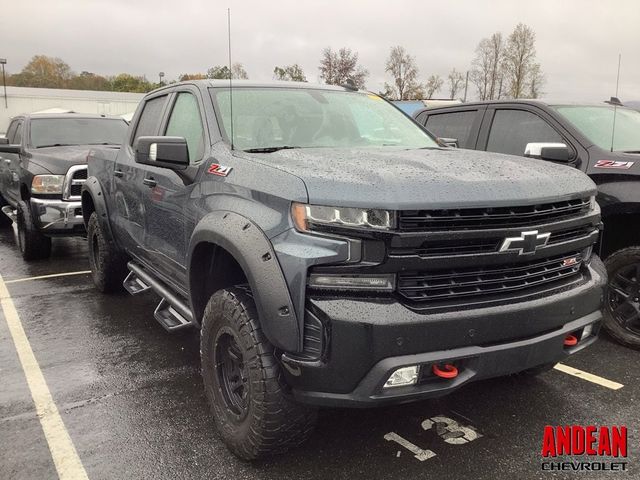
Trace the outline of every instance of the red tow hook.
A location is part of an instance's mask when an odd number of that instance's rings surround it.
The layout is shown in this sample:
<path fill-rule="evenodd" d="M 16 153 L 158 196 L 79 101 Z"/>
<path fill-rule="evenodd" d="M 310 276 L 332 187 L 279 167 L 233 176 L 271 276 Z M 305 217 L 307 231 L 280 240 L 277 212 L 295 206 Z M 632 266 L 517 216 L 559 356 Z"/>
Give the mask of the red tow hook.
<path fill-rule="evenodd" d="M 450 364 L 445 364 L 442 368 L 437 364 L 432 365 L 432 370 L 435 375 L 441 378 L 448 379 L 452 379 L 458 376 L 458 369 L 454 365 Z"/>
<path fill-rule="evenodd" d="M 573 346 L 574 346 L 578 343 L 578 339 L 575 335 L 571 334 L 570 334 L 566 336 L 564 340 L 564 346 L 568 347 Z"/>

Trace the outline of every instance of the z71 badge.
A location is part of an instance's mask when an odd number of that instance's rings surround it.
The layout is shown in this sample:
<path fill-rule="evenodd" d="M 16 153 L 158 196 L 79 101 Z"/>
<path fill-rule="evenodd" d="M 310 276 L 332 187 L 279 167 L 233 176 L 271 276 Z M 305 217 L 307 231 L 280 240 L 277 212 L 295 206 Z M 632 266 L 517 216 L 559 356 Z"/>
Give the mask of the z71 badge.
<path fill-rule="evenodd" d="M 208 173 L 211 174 L 224 177 L 228 176 L 232 169 L 232 167 L 225 166 L 218 164 L 213 163 L 215 164 L 211 164 L 208 170 Z"/>
<path fill-rule="evenodd" d="M 624 169 L 628 169 L 633 166 L 634 162 L 630 161 L 625 162 L 621 161 L 604 160 L 600 160 L 595 163 L 595 168 L 601 168 Z"/>

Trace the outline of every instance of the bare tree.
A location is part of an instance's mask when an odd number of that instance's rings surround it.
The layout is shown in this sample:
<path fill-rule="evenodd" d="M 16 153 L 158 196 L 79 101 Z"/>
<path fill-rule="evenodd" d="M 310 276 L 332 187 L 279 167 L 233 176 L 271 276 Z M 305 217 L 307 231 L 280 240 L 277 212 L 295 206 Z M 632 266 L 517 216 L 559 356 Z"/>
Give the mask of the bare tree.
<path fill-rule="evenodd" d="M 438 75 L 431 75 L 428 79 L 425 85 L 426 98 L 431 99 L 435 93 L 439 91 L 442 87 L 444 82 L 442 78 Z"/>
<path fill-rule="evenodd" d="M 536 63 L 532 67 L 530 71 L 529 80 L 529 98 L 539 98 L 542 94 L 541 89 L 545 82 L 545 77 L 540 68 L 540 64 Z"/>
<path fill-rule="evenodd" d="M 230 71 L 228 66 L 223 66 L 217 65 L 208 69 L 206 77 L 212 79 L 230 79 L 230 75 L 232 79 L 248 79 L 247 73 L 241 63 L 234 63 Z"/>
<path fill-rule="evenodd" d="M 392 75 L 394 82 L 390 85 L 385 82 L 385 90 L 390 98 L 401 100 L 405 100 L 419 98 L 418 95 L 423 92 L 421 85 L 417 82 L 418 70 L 413 57 L 401 46 L 391 47 L 391 51 L 384 70 Z"/>
<path fill-rule="evenodd" d="M 368 71 L 358 64 L 358 53 L 344 47 L 337 51 L 333 51 L 329 46 L 323 50 L 319 68 L 320 72 L 320 78 L 328 84 L 340 85 L 345 84 L 349 81 L 353 81 L 356 87 L 361 88 L 365 87 L 365 80 L 369 73 Z"/>
<path fill-rule="evenodd" d="M 297 64 L 295 64 L 282 67 L 276 66 L 274 69 L 274 78 L 277 80 L 307 82 L 307 80 L 303 70 L 301 66 Z"/>
<path fill-rule="evenodd" d="M 449 87 L 450 99 L 454 99 L 463 86 L 465 79 L 463 75 L 454 68 L 449 74 L 447 78 Z"/>
<path fill-rule="evenodd" d="M 532 69 L 536 65 L 535 32 L 529 27 L 521 23 L 519 23 L 508 37 L 504 54 L 504 60 L 503 62 L 507 86 L 507 92 L 510 97 L 514 98 L 518 98 L 526 95 L 529 86 Z M 538 74 L 542 74 L 541 73 L 538 66 Z"/>
<path fill-rule="evenodd" d="M 470 74 L 471 79 L 477 89 L 480 100 L 491 100 L 500 98 L 501 92 L 500 86 L 503 80 L 504 54 L 505 45 L 501 32 L 496 32 L 490 37 L 482 39 L 476 49 L 476 54 L 472 62 L 472 68 Z"/>

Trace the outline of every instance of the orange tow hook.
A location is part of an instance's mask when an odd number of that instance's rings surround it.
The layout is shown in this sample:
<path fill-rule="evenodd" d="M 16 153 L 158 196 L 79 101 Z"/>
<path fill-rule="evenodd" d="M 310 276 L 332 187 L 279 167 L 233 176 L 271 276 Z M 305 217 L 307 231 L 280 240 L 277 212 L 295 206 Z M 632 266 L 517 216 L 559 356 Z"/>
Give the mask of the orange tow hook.
<path fill-rule="evenodd" d="M 458 369 L 454 365 L 450 364 L 445 364 L 442 368 L 437 364 L 432 365 L 432 370 L 435 375 L 441 378 L 448 379 L 452 379 L 458 376 Z"/>
<path fill-rule="evenodd" d="M 578 343 L 578 339 L 575 335 L 571 334 L 570 334 L 566 336 L 564 340 L 564 346 L 571 347 L 569 346 L 574 346 Z"/>

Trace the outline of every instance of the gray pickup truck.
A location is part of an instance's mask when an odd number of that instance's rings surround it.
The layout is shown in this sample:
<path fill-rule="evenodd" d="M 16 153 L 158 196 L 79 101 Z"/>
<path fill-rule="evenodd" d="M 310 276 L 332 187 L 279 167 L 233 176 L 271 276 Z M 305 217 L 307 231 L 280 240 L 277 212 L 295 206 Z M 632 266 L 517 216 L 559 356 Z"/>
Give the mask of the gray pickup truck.
<path fill-rule="evenodd" d="M 87 177 L 86 157 L 92 145 L 119 145 L 127 130 L 127 124 L 123 119 L 83 114 L 32 114 L 14 117 L 9 126 L 6 138 L 0 138 L 0 206 L 4 215 L 0 213 L 0 226 L 9 227 L 14 220 L 17 224 L 19 246 L 24 260 L 31 260 L 49 257 L 51 250 L 51 238 L 57 236 L 85 235 L 80 199 L 81 188 Z"/>
<path fill-rule="evenodd" d="M 169 331 L 192 327 L 200 329 L 203 382 L 222 438 L 236 455 L 251 460 L 298 444 L 311 433 L 317 406 L 363 407 L 406 402 L 450 393 L 470 381 L 520 372 L 539 373 L 594 342 L 599 329 L 606 273 L 593 248 L 599 236 L 600 215 L 594 183 L 580 171 L 543 161 L 440 147 L 429 133 L 380 96 L 347 88 L 293 83 L 262 84 L 247 82 L 203 81 L 176 84 L 156 90 L 142 99 L 121 149 L 95 148 L 89 155 L 89 177 L 82 191 L 82 210 L 87 227 L 91 270 L 97 288 L 107 293 L 124 287 L 132 295 L 152 290 L 161 297 L 154 316 Z"/>

